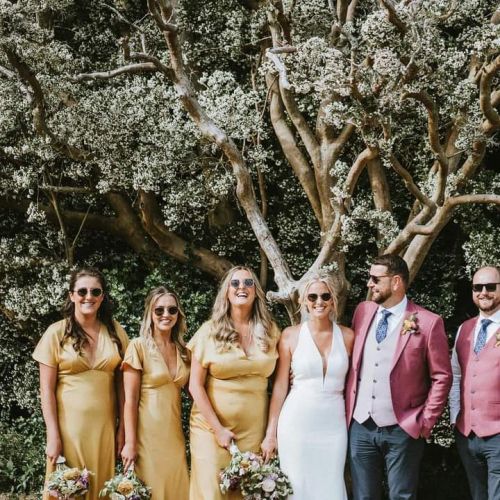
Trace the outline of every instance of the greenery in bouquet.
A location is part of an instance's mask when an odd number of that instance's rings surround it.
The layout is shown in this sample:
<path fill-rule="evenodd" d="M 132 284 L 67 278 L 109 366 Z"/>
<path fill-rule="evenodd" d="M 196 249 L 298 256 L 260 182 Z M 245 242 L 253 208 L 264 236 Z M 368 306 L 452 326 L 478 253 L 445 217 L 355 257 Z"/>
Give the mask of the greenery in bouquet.
<path fill-rule="evenodd" d="M 289 479 L 279 467 L 279 460 L 276 458 L 265 464 L 262 456 L 251 452 L 241 452 L 236 445 L 232 443 L 229 450 L 231 454 L 231 459 L 230 463 L 220 474 L 220 486 L 221 492 L 225 494 L 229 490 L 240 490 L 242 495 L 245 500 L 254 500 L 269 499 L 278 500 L 287 498 L 293 491 Z"/>
<path fill-rule="evenodd" d="M 99 494 L 101 496 L 109 495 L 111 500 L 150 500 L 151 496 L 151 488 L 145 485 L 136 475 L 133 467 L 131 467 L 124 473 L 118 473 L 111 479 L 105 482 L 104 486 L 101 490 Z"/>
<path fill-rule="evenodd" d="M 50 474 L 46 485 L 46 489 L 50 496 L 62 500 L 67 500 L 83 496 L 88 492 L 89 484 L 89 478 L 92 473 L 85 468 L 81 470 L 77 468 L 71 468 L 66 465 L 64 457 L 59 457 L 57 461 L 56 470 Z"/>

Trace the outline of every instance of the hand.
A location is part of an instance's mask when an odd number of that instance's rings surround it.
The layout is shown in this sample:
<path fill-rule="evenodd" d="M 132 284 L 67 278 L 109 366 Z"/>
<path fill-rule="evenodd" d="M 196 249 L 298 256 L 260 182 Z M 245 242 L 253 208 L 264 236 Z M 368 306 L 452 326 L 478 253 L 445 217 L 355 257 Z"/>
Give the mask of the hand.
<path fill-rule="evenodd" d="M 133 463 L 134 465 L 137 455 L 137 448 L 135 444 L 129 443 L 125 443 L 121 451 L 121 456 L 123 464 L 124 469 L 125 473 Z"/>
<path fill-rule="evenodd" d="M 231 441 L 236 439 L 236 435 L 231 431 L 224 427 L 222 427 L 216 431 L 215 432 L 215 437 L 218 444 L 220 446 L 224 448 L 228 449 L 231 443 Z"/>
<path fill-rule="evenodd" d="M 267 436 L 267 434 L 260 446 L 261 448 L 265 464 L 274 457 L 277 446 L 277 441 L 276 437 L 272 436 Z"/>
<path fill-rule="evenodd" d="M 52 465 L 56 465 L 57 458 L 63 453 L 61 440 L 58 436 L 58 438 L 48 438 L 46 448 L 46 455 Z"/>
<path fill-rule="evenodd" d="M 115 450 L 116 456 L 119 456 L 121 453 L 125 443 L 125 435 L 124 426 L 120 425 L 117 430 L 116 434 L 115 443 Z"/>

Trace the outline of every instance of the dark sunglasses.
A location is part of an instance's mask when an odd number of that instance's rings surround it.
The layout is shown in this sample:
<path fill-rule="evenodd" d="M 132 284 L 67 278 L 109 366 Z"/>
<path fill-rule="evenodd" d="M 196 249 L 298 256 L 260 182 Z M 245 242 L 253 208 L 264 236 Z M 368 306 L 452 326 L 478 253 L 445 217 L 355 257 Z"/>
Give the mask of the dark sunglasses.
<path fill-rule="evenodd" d="M 316 302 L 320 296 L 322 301 L 326 302 L 330 300 L 331 300 L 332 296 L 330 292 L 326 292 L 321 294 L 311 293 L 307 295 L 307 300 L 311 302 Z"/>
<path fill-rule="evenodd" d="M 371 280 L 374 284 L 378 284 L 381 278 L 388 277 L 392 277 L 392 275 L 382 275 L 378 276 L 372 275 L 370 273 L 368 282 L 369 281 Z"/>
<path fill-rule="evenodd" d="M 89 292 L 90 292 L 91 296 L 95 297 L 99 297 L 103 294 L 103 290 L 100 288 L 91 288 L 89 289 L 84 287 L 72 291 L 75 292 L 81 297 L 86 297 Z"/>
<path fill-rule="evenodd" d="M 171 316 L 178 314 L 179 308 L 176 306 L 170 306 L 168 307 L 156 307 L 153 311 L 156 316 L 160 317 L 164 315 L 166 310 Z"/>
<path fill-rule="evenodd" d="M 230 283 L 231 287 L 235 288 L 236 289 L 240 287 L 240 283 L 245 288 L 249 288 L 254 286 L 255 282 L 253 278 L 247 278 L 242 280 L 236 279 L 231 279 Z"/>
<path fill-rule="evenodd" d="M 477 293 L 483 292 L 482 291 L 485 287 L 487 292 L 493 292 L 497 289 L 496 288 L 499 283 L 498 282 L 496 283 L 473 284 L 472 286 L 472 290 Z"/>

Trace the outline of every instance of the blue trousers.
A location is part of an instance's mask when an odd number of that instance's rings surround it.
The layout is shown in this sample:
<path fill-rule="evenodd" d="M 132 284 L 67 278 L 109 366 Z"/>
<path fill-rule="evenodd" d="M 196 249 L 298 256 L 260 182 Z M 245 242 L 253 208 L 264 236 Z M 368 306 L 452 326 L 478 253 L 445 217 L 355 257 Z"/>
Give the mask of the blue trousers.
<path fill-rule="evenodd" d="M 500 434 L 482 438 L 472 433 L 467 437 L 455 429 L 456 443 L 458 451 L 466 472 L 471 493 L 473 500 L 500 500 Z"/>
<path fill-rule="evenodd" d="M 362 424 L 353 420 L 349 433 L 349 456 L 354 500 L 379 500 L 382 495 L 382 489 L 384 474 L 386 468 L 390 500 L 416 500 L 420 463 L 423 455 L 425 443 L 424 439 L 413 439 L 398 424 L 379 428 L 371 418 Z"/>

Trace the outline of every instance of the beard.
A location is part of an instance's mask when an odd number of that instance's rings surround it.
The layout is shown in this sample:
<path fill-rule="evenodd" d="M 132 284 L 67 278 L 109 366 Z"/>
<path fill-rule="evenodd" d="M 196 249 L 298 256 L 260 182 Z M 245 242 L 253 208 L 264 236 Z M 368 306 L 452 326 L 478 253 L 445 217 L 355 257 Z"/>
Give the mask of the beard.
<path fill-rule="evenodd" d="M 375 303 L 380 304 L 384 303 L 390 296 L 391 298 L 391 292 L 392 291 L 388 290 L 387 291 L 383 291 L 375 292 L 372 293 L 372 299 Z"/>
<path fill-rule="evenodd" d="M 477 306 L 479 310 L 483 312 L 488 313 L 495 311 L 500 305 L 500 298 L 494 298 L 483 301 L 478 300 L 477 302 Z"/>

